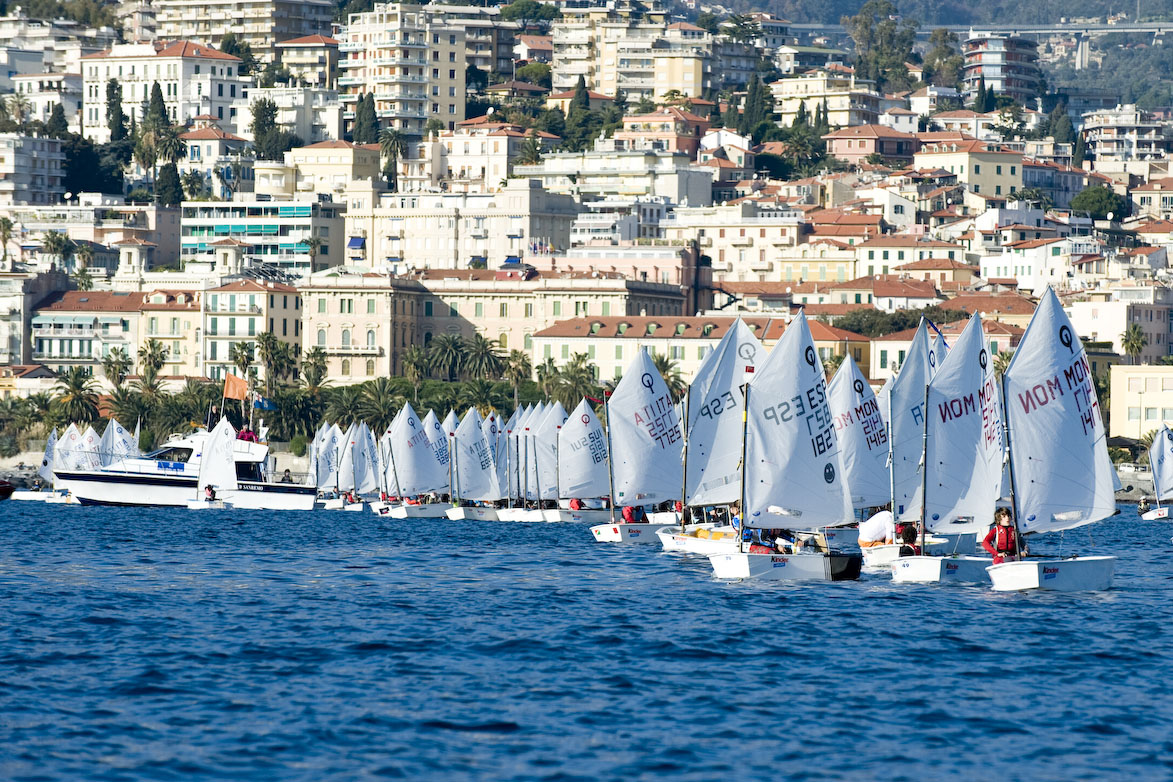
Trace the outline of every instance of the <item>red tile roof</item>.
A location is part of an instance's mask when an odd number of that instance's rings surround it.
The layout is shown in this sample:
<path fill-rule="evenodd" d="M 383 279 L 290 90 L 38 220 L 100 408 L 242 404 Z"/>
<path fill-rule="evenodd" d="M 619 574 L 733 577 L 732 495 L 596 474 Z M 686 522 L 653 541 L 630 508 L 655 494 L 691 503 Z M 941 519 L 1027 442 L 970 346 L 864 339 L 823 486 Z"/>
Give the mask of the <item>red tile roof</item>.
<path fill-rule="evenodd" d="M 149 55 L 117 55 L 119 59 L 126 57 L 185 57 L 205 59 L 213 59 L 240 62 L 240 58 L 222 52 L 209 46 L 188 41 L 175 41 L 169 42 L 157 41 L 152 45 L 156 53 Z M 85 55 L 81 59 L 108 58 L 114 56 L 111 49 L 107 49 L 93 54 Z"/>
<path fill-rule="evenodd" d="M 301 37 L 280 42 L 276 44 L 277 47 L 288 46 L 307 46 L 312 45 L 339 46 L 339 41 L 330 37 L 318 34 Z"/>

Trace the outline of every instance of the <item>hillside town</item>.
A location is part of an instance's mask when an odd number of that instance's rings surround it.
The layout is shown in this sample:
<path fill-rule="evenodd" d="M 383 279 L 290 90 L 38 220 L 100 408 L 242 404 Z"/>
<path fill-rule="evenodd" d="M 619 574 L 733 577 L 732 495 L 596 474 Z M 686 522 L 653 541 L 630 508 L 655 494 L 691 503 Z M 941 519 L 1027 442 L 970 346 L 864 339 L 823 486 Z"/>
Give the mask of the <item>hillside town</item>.
<path fill-rule="evenodd" d="M 510 407 L 535 389 L 573 402 L 614 385 L 641 347 L 650 350 L 665 377 L 682 385 L 738 318 L 769 348 L 801 310 L 828 372 L 849 356 L 876 388 L 899 371 L 922 312 L 951 341 L 972 313 L 981 313 L 996 366 L 1005 367 L 1047 287 L 1054 290 L 1088 350 L 1111 437 L 1138 443 L 1173 420 L 1173 197 L 1173 114 L 1142 109 L 1104 91 L 1047 88 L 1039 65 L 1064 43 L 974 30 L 915 39 L 888 14 L 888 0 L 871 0 L 841 40 L 799 32 L 785 19 L 623 0 L 487 5 L 352 3 L 340 17 L 326 0 L 123 0 L 106 25 L 30 18 L 12 4 L 0 24 L 0 381 L 0 456 L 19 452 L 19 420 L 62 396 L 93 396 L 125 422 L 150 411 L 159 396 L 220 390 L 228 374 L 249 378 L 251 396 L 285 439 L 310 433 L 321 408 L 420 398 Z M 873 39 L 854 28 L 874 24 L 897 28 Z M 1067 46 L 1077 63 L 1088 54 L 1075 39 Z M 880 51 L 905 35 L 905 51 Z"/>

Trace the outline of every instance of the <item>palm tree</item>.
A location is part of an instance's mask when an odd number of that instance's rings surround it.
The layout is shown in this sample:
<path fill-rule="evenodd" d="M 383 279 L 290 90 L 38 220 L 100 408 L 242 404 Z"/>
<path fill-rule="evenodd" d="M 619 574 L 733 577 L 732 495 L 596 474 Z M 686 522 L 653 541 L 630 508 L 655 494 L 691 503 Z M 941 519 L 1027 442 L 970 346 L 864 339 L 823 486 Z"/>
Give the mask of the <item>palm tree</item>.
<path fill-rule="evenodd" d="M 407 154 L 407 139 L 405 135 L 395 128 L 386 128 L 379 132 L 378 141 L 381 154 L 388 160 L 384 171 L 388 181 L 388 187 L 393 192 L 397 190 L 398 165 L 399 160 Z"/>
<path fill-rule="evenodd" d="M 419 345 L 412 345 L 404 351 L 401 357 L 401 365 L 403 377 L 413 386 L 413 401 L 418 404 L 420 384 L 428 372 L 429 362 L 427 351 Z"/>
<path fill-rule="evenodd" d="M 301 376 L 307 392 L 315 396 L 320 393 L 326 381 L 327 365 L 327 356 L 321 347 L 315 346 L 305 353 L 301 361 Z"/>
<path fill-rule="evenodd" d="M 46 233 L 41 243 L 43 251 L 58 260 L 60 269 L 64 270 L 69 260 L 77 247 L 65 233 L 56 231 Z"/>
<path fill-rule="evenodd" d="M 31 109 L 31 105 L 28 99 L 21 93 L 14 93 L 7 98 L 6 107 L 11 120 L 21 125 L 25 123 Z"/>
<path fill-rule="evenodd" d="M 521 385 L 532 377 L 532 365 L 529 355 L 521 350 L 514 349 L 510 353 L 506 362 L 504 377 L 513 386 L 513 408 L 517 408 L 519 404 L 519 394 Z"/>
<path fill-rule="evenodd" d="M 845 355 L 841 354 L 833 354 L 823 361 L 823 365 L 824 371 L 829 381 L 837 372 L 845 360 Z"/>
<path fill-rule="evenodd" d="M 471 378 L 487 378 L 500 377 L 504 367 L 504 362 L 499 352 L 497 344 L 478 333 L 473 335 L 471 339 L 466 341 L 465 354 L 463 364 L 464 368 Z"/>
<path fill-rule="evenodd" d="M 330 390 L 325 410 L 326 420 L 336 422 L 340 428 L 344 429 L 359 418 L 358 414 L 362 403 L 362 387 L 358 385 L 351 385 Z"/>
<path fill-rule="evenodd" d="M 257 336 L 257 345 L 256 355 L 265 372 L 265 386 L 266 394 L 270 393 L 276 385 L 275 365 L 279 359 L 278 354 L 282 352 L 281 343 L 272 332 L 264 331 Z"/>
<path fill-rule="evenodd" d="M 652 354 L 653 363 L 665 381 L 672 396 L 674 402 L 678 402 L 683 396 L 688 386 L 681 376 L 677 363 L 666 355 Z"/>
<path fill-rule="evenodd" d="M 475 407 L 482 415 L 486 415 L 489 411 L 495 407 L 499 396 L 495 383 L 480 378 L 467 381 L 463 383 L 457 398 L 460 408 Z"/>
<path fill-rule="evenodd" d="M 558 383 L 559 372 L 552 358 L 546 358 L 544 362 L 537 367 L 536 372 L 536 377 L 540 392 L 545 398 L 551 398 L 553 395 Z"/>
<path fill-rule="evenodd" d="M 1006 350 L 998 353 L 994 359 L 994 369 L 997 377 L 1001 377 L 1008 367 L 1013 357 L 1014 350 Z"/>
<path fill-rule="evenodd" d="M 132 361 L 124 348 L 116 347 L 109 352 L 102 360 L 103 370 L 107 378 L 115 388 L 119 388 L 132 368 Z"/>
<path fill-rule="evenodd" d="M 437 370 L 450 382 L 454 380 L 458 371 L 462 368 L 465 356 L 465 343 L 461 336 L 454 334 L 440 334 L 433 339 L 428 347 L 429 361 L 433 369 Z"/>
<path fill-rule="evenodd" d="M 1160 431 L 1154 428 L 1141 436 L 1138 443 L 1142 451 L 1146 452 L 1151 448 L 1153 441 Z"/>
<path fill-rule="evenodd" d="M 241 378 L 245 378 L 249 377 L 249 372 L 255 361 L 254 346 L 252 342 L 235 342 L 231 344 L 229 352 L 229 360 L 239 372 Z"/>
<path fill-rule="evenodd" d="M 29 395 L 26 399 L 26 409 L 33 421 L 39 423 L 41 429 L 47 433 L 53 407 L 53 397 L 49 392 L 43 391 Z"/>
<path fill-rule="evenodd" d="M 1133 323 L 1128 325 L 1121 336 L 1122 342 L 1122 347 L 1125 353 L 1132 359 L 1132 363 L 1136 364 L 1138 358 L 1148 344 L 1148 340 L 1141 327 L 1138 323 Z"/>
<path fill-rule="evenodd" d="M 0 270 L 8 270 L 8 246 L 13 236 L 14 230 L 14 223 L 9 217 L 5 216 L 0 217 L 0 248 L 2 248 L 2 257 L 0 257 Z"/>
<path fill-rule="evenodd" d="M 149 374 L 157 376 L 165 364 L 168 353 L 166 348 L 162 342 L 152 338 L 147 341 L 137 352 L 140 365 L 140 374 L 145 375 Z"/>
<path fill-rule="evenodd" d="M 193 200 L 202 195 L 206 190 L 206 182 L 204 176 L 200 172 L 193 170 L 184 172 L 181 176 L 181 185 L 188 198 Z"/>
<path fill-rule="evenodd" d="M 590 357 L 586 354 L 578 353 L 573 356 L 568 364 L 563 367 L 557 374 L 557 380 L 552 397 L 563 404 L 567 409 L 571 409 L 584 397 L 598 395 L 598 384 L 595 374 L 595 368 L 588 363 Z"/>
<path fill-rule="evenodd" d="M 323 239 L 317 236 L 310 236 L 301 240 L 299 244 L 306 247 L 310 258 L 311 271 L 314 269 L 314 262 L 323 243 Z"/>
<path fill-rule="evenodd" d="M 158 159 L 166 162 L 177 163 L 186 155 L 187 150 L 185 142 L 180 137 L 179 131 L 171 124 L 154 130 L 154 138 L 153 142 L 156 153 Z"/>
<path fill-rule="evenodd" d="M 390 378 L 380 377 L 361 385 L 362 392 L 359 402 L 359 411 L 361 416 L 376 433 L 386 431 L 398 410 L 402 408 L 406 400 L 398 391 Z"/>
<path fill-rule="evenodd" d="M 531 129 L 522 143 L 516 163 L 523 165 L 535 165 L 541 162 L 542 158 L 542 147 L 535 130 Z"/>
<path fill-rule="evenodd" d="M 58 394 L 54 403 L 63 421 L 68 422 L 89 423 L 99 419 L 97 384 L 95 379 L 82 367 L 72 367 L 59 373 L 55 387 Z"/>

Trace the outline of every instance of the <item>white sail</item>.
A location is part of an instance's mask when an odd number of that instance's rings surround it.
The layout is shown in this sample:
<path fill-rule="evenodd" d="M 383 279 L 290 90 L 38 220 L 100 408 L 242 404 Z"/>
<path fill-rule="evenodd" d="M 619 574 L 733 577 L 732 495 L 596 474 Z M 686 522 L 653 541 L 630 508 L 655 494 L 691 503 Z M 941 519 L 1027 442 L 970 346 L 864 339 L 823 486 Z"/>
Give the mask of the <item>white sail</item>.
<path fill-rule="evenodd" d="M 99 448 L 99 458 L 102 466 L 107 466 L 120 460 L 137 457 L 141 454 L 132 436 L 116 419 L 111 418 L 107 424 L 102 436 Z"/>
<path fill-rule="evenodd" d="M 81 446 L 82 432 L 72 422 L 63 433 L 56 446 L 55 455 L 54 469 L 58 471 L 73 471 L 78 469 L 78 458 L 76 452 Z"/>
<path fill-rule="evenodd" d="M 495 464 L 497 460 L 497 451 L 499 439 L 499 433 L 501 429 L 501 420 L 499 414 L 494 410 L 482 418 L 482 432 Z"/>
<path fill-rule="evenodd" d="M 333 424 L 329 428 L 321 443 L 317 459 L 317 487 L 324 490 L 337 488 L 338 482 L 338 470 L 340 453 L 345 437 L 337 425 Z"/>
<path fill-rule="evenodd" d="M 97 470 L 101 468 L 100 453 L 100 445 L 101 439 L 90 425 L 82 435 L 80 448 L 74 451 L 79 470 Z"/>
<path fill-rule="evenodd" d="M 531 455 L 535 462 L 538 486 L 540 490 L 540 498 L 544 500 L 558 499 L 558 439 L 560 430 L 567 420 L 567 414 L 560 402 L 555 402 L 547 408 L 542 419 L 534 428 L 531 444 Z"/>
<path fill-rule="evenodd" d="M 747 410 L 744 518 L 748 527 L 787 528 L 844 524 L 853 521 L 851 502 L 842 473 L 833 419 L 827 404 L 825 375 L 803 312 L 790 322 L 776 346 L 755 373 L 749 388 Z"/>
<path fill-rule="evenodd" d="M 1153 478 L 1155 498 L 1159 501 L 1165 501 L 1173 496 L 1173 433 L 1167 426 L 1163 427 L 1154 437 L 1148 453 Z"/>
<path fill-rule="evenodd" d="M 851 356 L 847 355 L 828 387 L 828 405 L 834 420 L 841 456 L 843 474 L 854 508 L 874 507 L 885 504 L 890 498 L 890 485 L 887 465 L 888 453 L 887 429 L 873 390 Z"/>
<path fill-rule="evenodd" d="M 43 456 L 42 463 L 37 471 L 38 476 L 47 483 L 52 484 L 56 481 L 53 473 L 56 455 L 55 456 L 58 439 L 58 433 L 55 426 L 47 439 Z"/>
<path fill-rule="evenodd" d="M 739 465 L 742 447 L 742 415 L 744 408 L 744 386 L 753 375 L 745 371 L 763 360 L 766 352 L 749 328 L 738 318 L 713 350 L 707 354 L 691 384 L 687 404 L 687 450 L 684 498 L 687 505 L 728 504 L 740 497 L 740 478 Z"/>
<path fill-rule="evenodd" d="M 494 501 L 502 498 L 504 494 L 498 482 L 491 451 L 482 426 L 483 422 L 476 408 L 470 408 L 456 430 L 455 441 L 456 457 L 454 461 L 457 487 L 460 499 L 476 501 Z"/>
<path fill-rule="evenodd" d="M 205 488 L 210 485 L 218 492 L 235 491 L 238 487 L 234 450 L 237 433 L 228 421 L 227 417 L 223 416 L 209 434 L 203 445 L 199 470 L 199 483 L 197 489 L 197 497 L 202 499 Z"/>
<path fill-rule="evenodd" d="M 449 450 L 449 431 L 456 431 L 446 429 L 445 425 L 440 422 L 433 411 L 429 410 L 428 414 L 424 417 L 423 424 L 424 429 L 427 433 L 436 458 L 444 470 L 449 470 L 450 455 Z"/>
<path fill-rule="evenodd" d="M 1115 514 L 1113 482 L 1114 469 L 1108 454 L 1105 431 L 1085 349 L 1053 291 L 1046 290 L 1003 377 L 1009 432 L 1009 445 L 1020 531 L 1042 532 L 1074 528 Z"/>
<path fill-rule="evenodd" d="M 568 417 L 558 436 L 558 467 L 559 498 L 578 499 L 603 497 L 609 494 L 606 435 L 601 424 L 587 400 L 583 399 Z"/>
<path fill-rule="evenodd" d="M 356 490 L 355 449 L 359 429 L 358 423 L 354 422 L 349 427 L 339 442 L 338 451 L 338 465 L 337 484 L 339 491 L 346 492 Z"/>
<path fill-rule="evenodd" d="M 924 403 L 926 387 L 932 375 L 932 368 L 929 363 L 930 347 L 927 324 L 922 318 L 898 375 L 886 385 L 880 401 L 888 423 L 891 443 L 891 492 L 894 503 L 893 511 L 896 518 L 903 520 L 919 520 L 921 509 L 920 495 L 922 478 L 920 469 L 923 455 Z"/>
<path fill-rule="evenodd" d="M 612 467 L 616 505 L 644 505 L 678 498 L 681 493 L 682 428 L 670 391 L 646 350 L 641 349 L 623 376 L 607 406 L 608 426 L 610 430 Z"/>
<path fill-rule="evenodd" d="M 391 425 L 391 452 L 398 481 L 402 494 L 409 497 L 431 492 L 448 490 L 448 467 L 440 463 L 418 416 L 409 403 L 405 405 Z"/>
<path fill-rule="evenodd" d="M 308 486 L 318 486 L 318 469 L 321 449 L 329 431 L 329 426 L 324 422 L 315 433 L 307 452 L 308 456 L 308 468 L 306 478 L 304 483 Z"/>
<path fill-rule="evenodd" d="M 932 378 L 928 389 L 925 493 L 924 509 L 926 527 L 932 531 L 955 532 L 984 532 L 992 524 L 995 504 L 1000 495 L 1004 460 L 1001 408 L 993 363 L 989 355 L 980 316 L 975 314 Z"/>
<path fill-rule="evenodd" d="M 513 477 L 516 472 L 516 456 L 511 444 L 513 437 L 512 433 L 516 427 L 519 419 L 521 410 L 519 409 L 514 411 L 510 418 L 499 427 L 495 458 L 499 483 L 507 498 L 516 497 L 516 484 Z"/>
<path fill-rule="evenodd" d="M 353 463 L 355 490 L 360 495 L 376 493 L 379 488 L 379 472 L 381 461 L 379 457 L 377 443 L 371 431 L 365 422 L 359 422 L 354 440 L 353 453 Z"/>

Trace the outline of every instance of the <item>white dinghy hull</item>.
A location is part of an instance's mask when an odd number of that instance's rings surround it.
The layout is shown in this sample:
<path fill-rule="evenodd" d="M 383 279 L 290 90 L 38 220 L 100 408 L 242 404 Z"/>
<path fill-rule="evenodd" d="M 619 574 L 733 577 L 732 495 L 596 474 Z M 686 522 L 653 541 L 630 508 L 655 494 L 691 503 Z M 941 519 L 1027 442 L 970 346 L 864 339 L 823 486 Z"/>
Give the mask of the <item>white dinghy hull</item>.
<path fill-rule="evenodd" d="M 655 544 L 660 541 L 655 533 L 669 525 L 650 523 L 607 523 L 594 526 L 590 528 L 596 542 L 645 543 Z"/>
<path fill-rule="evenodd" d="M 738 537 L 731 526 L 715 527 L 705 526 L 691 532 L 681 532 L 680 527 L 668 527 L 660 529 L 656 532 L 664 551 L 676 552 L 706 556 L 724 553 L 735 553 L 738 548 Z M 710 535 L 704 538 L 696 533 L 706 529 Z M 712 537 L 715 532 L 718 537 Z"/>
<path fill-rule="evenodd" d="M 714 577 L 722 579 L 743 579 L 789 581 L 834 581 L 859 579 L 863 558 L 857 554 L 831 554 L 802 552 L 795 554 L 761 554 L 736 552 L 710 555 L 709 559 L 714 569 Z"/>
<path fill-rule="evenodd" d="M 924 549 L 926 555 L 933 556 L 968 555 L 976 550 L 976 533 L 962 533 L 958 534 L 929 534 Z M 899 557 L 900 544 L 887 544 L 862 549 L 864 560 L 864 567 L 868 569 L 888 569 Z"/>
<path fill-rule="evenodd" d="M 1030 559 L 993 565 L 987 568 L 994 591 L 1019 591 L 1037 589 L 1056 591 L 1098 591 L 1108 589 L 1112 583 L 1117 558 L 1110 556 L 1095 556 L 1067 559 Z"/>
<path fill-rule="evenodd" d="M 1150 521 L 1165 520 L 1169 518 L 1169 506 L 1161 506 L 1163 507 L 1153 509 L 1145 513 L 1141 517 L 1142 520 Z M 12 497 L 15 498 L 15 493 Z"/>
<path fill-rule="evenodd" d="M 437 519 L 446 518 L 446 511 L 452 507 L 447 503 L 426 503 L 416 505 L 396 504 L 384 509 L 381 515 L 397 519 Z"/>
<path fill-rule="evenodd" d="M 988 583 L 990 579 L 987 569 L 993 563 L 991 558 L 960 556 L 923 556 L 899 557 L 892 565 L 893 581 L 897 583 Z"/>
<path fill-rule="evenodd" d="M 454 521 L 466 520 L 487 521 L 498 521 L 498 514 L 496 510 L 492 508 L 478 507 L 461 507 L 450 507 L 444 512 L 447 518 Z"/>
<path fill-rule="evenodd" d="M 610 519 L 610 512 L 606 510 L 593 509 L 589 510 L 573 510 L 561 508 L 557 509 L 547 509 L 542 512 L 547 522 L 567 522 L 596 524 L 604 524 Z"/>
<path fill-rule="evenodd" d="M 813 539 L 821 545 L 825 544 L 826 548 L 833 550 L 858 550 L 859 546 L 858 539 L 858 529 L 851 527 L 829 527 L 812 530 L 802 530 L 796 531 L 797 537 L 801 540 Z"/>

